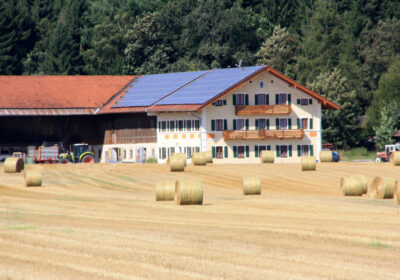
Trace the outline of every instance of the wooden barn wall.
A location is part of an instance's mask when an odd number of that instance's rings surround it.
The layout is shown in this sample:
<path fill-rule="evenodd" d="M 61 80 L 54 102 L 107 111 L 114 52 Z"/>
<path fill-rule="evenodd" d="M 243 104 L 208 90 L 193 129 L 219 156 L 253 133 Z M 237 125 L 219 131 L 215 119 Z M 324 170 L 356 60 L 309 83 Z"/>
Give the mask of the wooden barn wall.
<path fill-rule="evenodd" d="M 111 115 L 81 116 L 51 116 L 17 117 L 0 117 L 0 145 L 39 145 L 44 141 L 62 141 L 67 145 L 81 142 L 85 142 L 91 145 L 108 144 L 149 143 L 156 142 L 156 118 L 146 116 L 146 114 L 113 114 Z"/>

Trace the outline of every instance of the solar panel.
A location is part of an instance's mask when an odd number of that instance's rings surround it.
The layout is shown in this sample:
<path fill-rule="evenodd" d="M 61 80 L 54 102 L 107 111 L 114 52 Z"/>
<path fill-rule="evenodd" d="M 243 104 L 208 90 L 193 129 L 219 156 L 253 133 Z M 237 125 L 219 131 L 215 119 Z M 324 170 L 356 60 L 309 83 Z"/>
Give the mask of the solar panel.
<path fill-rule="evenodd" d="M 223 69 L 216 69 L 210 72 L 162 100 L 156 103 L 156 105 L 168 105 L 191 104 L 202 104 L 213 98 L 219 94 L 233 86 L 265 66 L 254 66 L 252 67 L 233 68 Z"/>
<path fill-rule="evenodd" d="M 180 88 L 204 74 L 208 71 L 197 71 L 195 72 L 186 72 L 174 73 L 160 74 L 146 75 L 135 79 L 132 85 L 122 97 L 112 106 L 113 108 L 124 107 L 149 106 L 176 90 Z"/>

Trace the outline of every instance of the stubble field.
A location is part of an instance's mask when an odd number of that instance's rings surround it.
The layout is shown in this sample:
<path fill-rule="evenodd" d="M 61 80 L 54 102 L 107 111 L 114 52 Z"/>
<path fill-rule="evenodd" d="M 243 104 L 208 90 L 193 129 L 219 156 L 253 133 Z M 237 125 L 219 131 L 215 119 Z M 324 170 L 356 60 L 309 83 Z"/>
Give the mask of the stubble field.
<path fill-rule="evenodd" d="M 187 166 L 185 173 L 169 173 L 165 165 L 104 164 L 36 165 L 26 168 L 42 170 L 44 187 L 36 188 L 24 188 L 23 174 L 5 174 L 0 165 L 0 279 L 269 279 L 400 279 L 400 207 L 395 205 L 392 200 L 372 200 L 366 197 L 342 197 L 339 188 L 340 178 L 345 175 L 364 174 L 370 179 L 374 176 L 400 176 L 400 169 L 389 164 L 359 163 L 328 163 L 317 165 L 317 172 L 300 172 L 300 164 Z M 158 179 L 198 178 L 203 182 L 204 201 L 202 206 L 179 206 L 172 202 L 155 202 L 155 186 Z M 242 196 L 241 176 L 259 176 L 262 181 L 262 196 Z"/>

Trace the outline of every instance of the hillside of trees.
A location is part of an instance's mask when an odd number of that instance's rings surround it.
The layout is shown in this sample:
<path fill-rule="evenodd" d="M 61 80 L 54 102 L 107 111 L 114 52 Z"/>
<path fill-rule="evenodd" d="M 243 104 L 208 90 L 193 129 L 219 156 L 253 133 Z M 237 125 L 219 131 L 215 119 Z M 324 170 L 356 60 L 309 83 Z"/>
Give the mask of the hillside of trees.
<path fill-rule="evenodd" d="M 323 118 L 324 140 L 345 149 L 364 144 L 365 140 L 376 135 L 377 148 L 394 141 L 391 134 L 399 128 L 400 112 L 400 2 L 396 0 L 219 0 L 0 0 L 0 75 L 109 75 L 158 73 L 232 67 L 241 59 L 245 65 L 267 64 L 339 104 L 343 107 L 338 111 L 326 111 Z"/>

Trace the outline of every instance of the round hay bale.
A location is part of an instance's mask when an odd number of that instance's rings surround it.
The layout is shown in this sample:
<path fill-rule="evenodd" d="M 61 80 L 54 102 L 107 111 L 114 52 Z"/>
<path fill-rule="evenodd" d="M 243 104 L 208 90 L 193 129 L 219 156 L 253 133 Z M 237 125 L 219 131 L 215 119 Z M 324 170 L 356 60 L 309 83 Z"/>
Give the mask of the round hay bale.
<path fill-rule="evenodd" d="M 302 158 L 301 156 L 302 171 L 315 171 L 316 169 L 316 158 L 313 156 L 303 156 Z"/>
<path fill-rule="evenodd" d="M 399 181 L 397 181 L 395 187 L 393 195 L 394 200 L 395 204 L 400 205 L 400 185 Z"/>
<path fill-rule="evenodd" d="M 393 198 L 394 188 L 396 184 L 397 180 L 396 178 L 386 177 L 375 177 L 371 183 L 368 190 L 368 195 L 372 198 L 382 199 Z"/>
<path fill-rule="evenodd" d="M 212 151 L 211 153 L 211 151 L 208 151 L 204 152 L 206 159 L 206 163 L 213 163 Z"/>
<path fill-rule="evenodd" d="M 356 175 L 356 177 L 357 177 L 361 180 L 362 184 L 362 188 L 363 190 L 362 194 L 366 194 L 367 193 L 368 185 L 368 180 L 366 176 L 362 175 Z"/>
<path fill-rule="evenodd" d="M 184 171 L 185 163 L 184 164 L 184 159 L 180 156 L 174 156 L 169 158 L 169 168 L 171 172 L 180 171 Z"/>
<path fill-rule="evenodd" d="M 194 153 L 192 156 L 192 163 L 196 166 L 202 166 L 206 165 L 207 161 L 206 159 L 206 155 L 203 153 Z"/>
<path fill-rule="evenodd" d="M 177 153 L 173 155 L 176 156 L 181 157 L 184 161 L 184 165 L 186 168 L 187 162 L 187 157 L 185 153 Z"/>
<path fill-rule="evenodd" d="M 274 163 L 274 161 L 275 155 L 273 151 L 263 150 L 262 150 L 260 154 L 260 157 L 261 163 Z"/>
<path fill-rule="evenodd" d="M 363 183 L 360 177 L 356 176 L 349 176 L 347 177 L 341 178 L 340 187 L 341 185 L 342 194 L 345 196 L 361 196 L 363 193 Z"/>
<path fill-rule="evenodd" d="M 320 154 L 320 162 L 332 162 L 332 151 L 321 151 Z"/>
<path fill-rule="evenodd" d="M 164 180 L 166 181 L 159 182 L 157 183 L 156 188 L 156 201 L 172 201 L 174 200 L 175 192 L 175 184 L 176 184 L 175 180 Z"/>
<path fill-rule="evenodd" d="M 19 158 L 11 157 L 9 158 L 7 158 L 4 163 L 4 172 L 7 173 L 13 173 L 22 172 L 20 171 L 24 169 L 24 163 L 23 159 Z"/>
<path fill-rule="evenodd" d="M 392 162 L 394 166 L 399 166 L 400 164 L 400 151 L 397 151 L 393 152 L 391 156 Z"/>
<path fill-rule="evenodd" d="M 260 195 L 261 193 L 261 182 L 260 178 L 256 177 L 244 177 L 242 178 L 243 194 L 246 195 Z"/>
<path fill-rule="evenodd" d="M 32 186 L 41 186 L 42 184 L 42 175 L 40 171 L 36 170 L 27 170 L 24 172 L 24 176 L 25 184 L 27 187 Z"/>
<path fill-rule="evenodd" d="M 184 205 L 197 204 L 201 205 L 203 202 L 203 189 L 201 181 L 197 180 L 179 180 L 176 182 L 175 189 L 175 195 L 176 203 L 179 205 Z"/>

